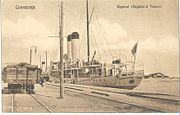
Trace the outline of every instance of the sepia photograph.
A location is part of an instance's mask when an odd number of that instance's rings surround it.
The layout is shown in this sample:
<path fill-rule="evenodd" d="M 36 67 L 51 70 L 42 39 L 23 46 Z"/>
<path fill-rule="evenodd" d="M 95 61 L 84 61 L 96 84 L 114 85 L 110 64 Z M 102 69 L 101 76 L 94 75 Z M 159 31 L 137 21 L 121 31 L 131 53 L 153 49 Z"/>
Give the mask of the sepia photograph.
<path fill-rule="evenodd" d="M 2 113 L 180 113 L 180 107 L 179 51 L 179 0 L 1 0 L 1 93 L 1 101 Z"/>

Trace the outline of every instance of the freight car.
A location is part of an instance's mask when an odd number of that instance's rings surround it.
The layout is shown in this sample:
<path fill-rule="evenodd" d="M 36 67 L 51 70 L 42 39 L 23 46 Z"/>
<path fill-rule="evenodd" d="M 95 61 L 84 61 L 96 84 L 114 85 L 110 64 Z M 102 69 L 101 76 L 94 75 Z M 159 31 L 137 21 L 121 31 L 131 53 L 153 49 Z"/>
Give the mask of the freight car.
<path fill-rule="evenodd" d="M 35 65 L 31 65 L 26 63 L 18 63 L 20 64 L 13 65 L 9 65 L 3 68 L 3 74 L 2 72 L 3 77 L 3 81 L 9 85 L 7 87 L 8 93 L 13 93 L 17 92 L 21 93 L 25 91 L 25 92 L 29 92 L 27 93 L 33 92 L 34 86 L 34 84 L 38 82 L 39 77 L 41 74 L 42 70 L 38 68 L 39 67 Z"/>

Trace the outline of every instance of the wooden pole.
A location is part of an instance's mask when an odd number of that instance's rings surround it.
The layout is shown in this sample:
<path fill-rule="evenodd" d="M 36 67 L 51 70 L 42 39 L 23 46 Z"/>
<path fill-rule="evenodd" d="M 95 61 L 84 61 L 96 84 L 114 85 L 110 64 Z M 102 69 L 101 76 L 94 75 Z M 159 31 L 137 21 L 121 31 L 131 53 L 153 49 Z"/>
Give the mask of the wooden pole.
<path fill-rule="evenodd" d="M 30 49 L 30 64 L 31 66 L 32 58 L 32 49 Z"/>
<path fill-rule="evenodd" d="M 42 66 L 41 58 L 41 54 L 40 56 L 40 70 Z"/>
<path fill-rule="evenodd" d="M 60 30 L 59 34 L 60 48 L 60 61 L 59 68 L 60 66 L 59 71 L 60 85 L 60 98 L 63 99 L 64 95 L 63 80 L 64 75 L 63 77 L 64 73 L 63 75 L 63 2 L 61 2 L 61 14 L 59 10 L 59 30 L 60 28 L 59 32 Z"/>
<path fill-rule="evenodd" d="M 46 54 L 46 74 L 47 72 L 47 51 L 45 52 Z"/>
<path fill-rule="evenodd" d="M 18 81 L 18 67 L 16 67 L 16 84 Z"/>
<path fill-rule="evenodd" d="M 28 77 L 29 71 L 27 66 L 26 71 L 26 78 L 25 87 L 25 91 L 27 91 L 27 87 Z"/>

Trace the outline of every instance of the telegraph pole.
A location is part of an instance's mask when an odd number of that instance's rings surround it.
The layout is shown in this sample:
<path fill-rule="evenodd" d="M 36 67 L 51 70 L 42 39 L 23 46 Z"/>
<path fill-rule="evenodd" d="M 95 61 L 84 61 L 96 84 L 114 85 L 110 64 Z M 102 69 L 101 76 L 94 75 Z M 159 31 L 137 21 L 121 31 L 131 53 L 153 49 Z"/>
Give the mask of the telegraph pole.
<path fill-rule="evenodd" d="M 64 77 L 63 64 L 63 53 L 64 55 L 63 50 L 63 14 L 64 16 L 63 11 L 63 2 L 61 2 L 61 11 L 59 7 L 59 16 L 58 17 L 59 21 L 59 25 L 58 23 L 59 27 L 59 34 L 58 32 L 59 36 L 48 36 L 51 37 L 58 37 L 59 39 L 59 44 L 60 48 L 59 46 L 60 50 L 59 51 L 60 55 L 58 67 L 59 71 L 59 76 L 60 90 L 59 89 L 60 93 L 59 91 L 60 97 L 58 98 L 63 99 L 64 97 L 64 90 L 63 83 L 64 79 L 63 81 Z"/>
<path fill-rule="evenodd" d="M 60 86 L 60 98 L 63 99 L 64 95 L 63 80 L 64 75 L 63 77 L 64 73 L 63 75 L 63 2 L 61 2 L 61 13 L 59 10 L 59 37 L 60 51 L 60 57 L 59 61 L 60 59 L 59 68 L 59 72 Z"/>

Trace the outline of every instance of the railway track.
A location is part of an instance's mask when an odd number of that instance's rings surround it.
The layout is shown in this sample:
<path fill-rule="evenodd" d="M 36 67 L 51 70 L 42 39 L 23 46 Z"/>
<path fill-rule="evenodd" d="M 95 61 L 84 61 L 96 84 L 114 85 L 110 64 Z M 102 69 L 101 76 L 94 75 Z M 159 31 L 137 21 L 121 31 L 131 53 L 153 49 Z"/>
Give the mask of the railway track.
<path fill-rule="evenodd" d="M 53 113 L 53 111 L 44 104 L 37 98 L 34 96 L 30 94 L 31 97 L 35 100 L 43 107 L 50 113 Z"/>
<path fill-rule="evenodd" d="M 103 89 L 99 89 L 90 87 L 74 85 L 66 85 L 65 88 L 66 91 L 76 92 L 87 95 L 97 97 L 99 98 L 108 100 L 120 103 L 127 104 L 132 106 L 136 106 L 137 107 L 142 108 L 153 111 L 154 112 L 175 112 L 179 111 L 176 109 L 179 108 L 179 103 L 176 101 L 180 101 L 177 99 L 163 98 L 159 97 L 155 97 L 147 95 L 133 94 L 134 93 L 128 94 L 126 91 L 125 93 L 121 92 L 121 93 L 119 92 L 111 91 Z M 46 84 L 48 85 L 56 87 L 60 87 L 58 85 Z M 173 107 L 169 102 L 169 101 L 172 103 L 178 103 L 178 105 L 174 104 Z M 147 100 L 150 99 L 152 100 Z"/>
<path fill-rule="evenodd" d="M 147 98 L 154 99 L 158 99 L 163 101 L 167 101 L 178 102 L 180 103 L 180 97 L 168 94 L 156 93 L 139 92 L 135 91 L 137 92 L 129 91 L 115 91 L 102 89 L 89 87 L 90 86 L 75 85 L 68 85 L 66 86 L 65 87 L 65 88 L 77 90 L 79 90 L 83 91 L 83 90 L 82 88 L 86 89 L 90 89 L 100 91 L 104 91 L 108 93 L 109 92 L 111 93 L 122 94 L 130 96 L 138 97 Z M 59 87 L 56 85 L 51 84 L 51 87 L 52 86 Z M 46 84 L 49 85 L 50 85 L 50 84 Z M 164 97 L 159 97 L 162 96 Z M 168 97 L 170 98 L 167 98 Z"/>
<path fill-rule="evenodd" d="M 122 104 L 127 104 L 128 105 L 137 107 L 142 109 L 147 110 L 154 112 L 165 112 L 160 110 L 159 110 L 155 108 L 153 108 L 147 107 L 132 103 L 125 102 L 117 100 L 107 98 L 98 96 L 96 95 L 86 93 L 82 93 L 81 91 L 81 95 L 82 94 L 95 97 L 101 99 L 107 99 L 105 100 L 116 102 Z M 103 95 L 107 95 L 102 93 L 97 92 L 91 92 L 93 93 Z M 74 91 L 67 89 L 69 90 L 65 90 L 68 91 L 73 92 L 77 93 L 78 92 Z"/>
<path fill-rule="evenodd" d="M 18 100 L 15 100 L 15 96 L 16 98 L 15 94 L 11 94 L 11 110 L 12 114 L 14 112 L 33 112 L 31 111 L 23 111 L 24 109 L 19 110 L 16 108 L 20 108 L 19 105 L 15 105 L 15 101 L 20 101 L 20 100 L 16 99 Z M 33 95 L 29 94 L 20 94 L 23 95 L 30 95 L 26 97 L 28 98 L 26 99 L 29 99 L 29 96 L 34 99 L 32 100 L 36 100 L 34 101 L 39 104 L 39 106 L 40 104 L 42 108 L 43 108 L 50 113 L 52 113 L 54 112 L 50 109 L 37 98 Z M 42 112 L 40 111 L 34 111 L 37 112 Z"/>
<path fill-rule="evenodd" d="M 103 89 L 96 87 L 95 88 L 90 86 L 76 85 L 72 85 L 70 84 L 69 86 L 69 84 L 65 87 L 69 88 L 67 87 L 72 88 L 85 88 L 94 90 L 107 92 L 119 94 L 122 94 L 135 97 L 139 97 L 148 99 L 152 99 L 164 101 L 167 101 L 171 103 L 176 103 L 180 104 L 180 97 L 173 95 L 164 93 L 154 92 L 153 93 L 151 92 L 152 93 L 144 92 L 132 91 L 126 90 L 120 91 L 116 91 L 109 89 L 108 90 L 104 88 Z"/>

